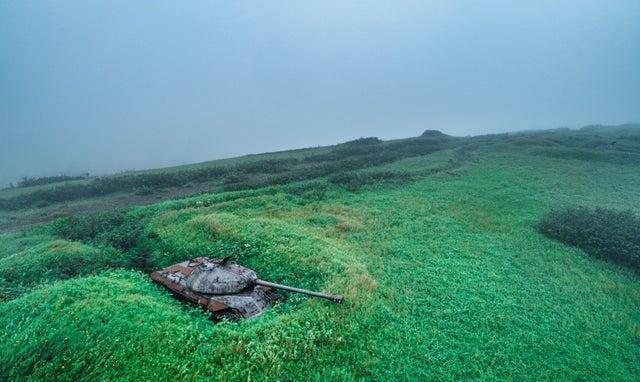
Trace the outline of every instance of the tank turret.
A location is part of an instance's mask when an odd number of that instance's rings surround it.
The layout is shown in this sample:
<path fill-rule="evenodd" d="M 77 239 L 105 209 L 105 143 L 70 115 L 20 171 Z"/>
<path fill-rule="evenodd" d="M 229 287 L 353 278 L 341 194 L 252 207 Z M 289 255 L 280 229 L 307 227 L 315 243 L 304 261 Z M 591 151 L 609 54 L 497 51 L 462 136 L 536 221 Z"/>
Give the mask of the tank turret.
<path fill-rule="evenodd" d="M 261 280 L 254 271 L 242 266 L 228 262 L 228 258 L 220 259 L 212 259 L 205 257 L 200 257 L 195 259 L 175 264 L 151 274 L 151 279 L 165 286 L 179 297 L 196 303 L 214 314 L 214 318 L 251 318 L 259 315 L 271 307 L 273 302 L 278 297 L 272 289 L 279 289 L 326 299 L 339 303 L 343 302 L 343 297 L 339 295 L 330 295 Z"/>

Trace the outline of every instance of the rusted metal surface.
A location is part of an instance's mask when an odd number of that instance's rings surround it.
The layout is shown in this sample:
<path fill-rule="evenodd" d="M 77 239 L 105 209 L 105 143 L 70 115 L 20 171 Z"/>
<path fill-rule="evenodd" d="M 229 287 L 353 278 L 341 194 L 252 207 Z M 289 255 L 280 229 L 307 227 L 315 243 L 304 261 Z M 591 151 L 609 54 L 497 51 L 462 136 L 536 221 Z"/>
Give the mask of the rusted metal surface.
<path fill-rule="evenodd" d="M 258 316 L 269 308 L 277 297 L 270 288 L 257 285 L 252 282 L 256 279 L 255 272 L 235 264 L 226 263 L 219 259 L 211 259 L 204 257 L 194 259 L 175 264 L 161 270 L 151 273 L 152 280 L 166 287 L 178 297 L 196 303 L 204 309 L 213 313 L 215 317 L 240 318 L 252 318 Z"/>
<path fill-rule="evenodd" d="M 227 259 L 212 259 L 205 257 L 199 257 L 194 259 L 185 261 L 154 272 L 150 275 L 152 280 L 166 287 L 178 297 L 194 302 L 212 313 L 219 318 L 252 318 L 258 316 L 271 307 L 272 303 L 278 297 L 271 288 L 276 288 L 323 298 L 342 303 L 342 296 L 329 295 L 259 280 L 255 272 L 245 267 L 227 262 Z"/>
<path fill-rule="evenodd" d="M 221 302 L 219 302 L 211 299 L 206 307 L 208 311 L 215 312 L 220 311 L 225 309 L 229 307 L 228 306 Z M 205 300 L 206 302 L 206 299 L 202 299 Z"/>

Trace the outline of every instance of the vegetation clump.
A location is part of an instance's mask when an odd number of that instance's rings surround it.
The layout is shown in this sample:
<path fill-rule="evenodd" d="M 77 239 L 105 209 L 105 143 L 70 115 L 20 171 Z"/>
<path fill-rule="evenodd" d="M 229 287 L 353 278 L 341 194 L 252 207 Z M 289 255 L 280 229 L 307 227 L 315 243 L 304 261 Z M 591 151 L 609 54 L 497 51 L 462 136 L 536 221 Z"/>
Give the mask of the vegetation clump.
<path fill-rule="evenodd" d="M 142 235 L 147 219 L 136 216 L 131 216 L 123 209 L 95 214 L 77 215 L 59 219 L 52 224 L 52 231 L 62 239 L 81 241 L 89 243 L 105 244 L 124 251 L 130 250 L 138 244 L 140 236 Z"/>
<path fill-rule="evenodd" d="M 297 158 L 287 158 L 285 159 L 267 159 L 243 163 L 236 165 L 233 169 L 236 173 L 253 174 L 263 173 L 266 174 L 272 174 L 287 171 L 292 166 L 296 165 L 299 161 Z"/>
<path fill-rule="evenodd" d="M 24 177 L 17 183 L 17 187 L 27 187 L 43 185 L 60 182 L 67 181 L 77 180 L 86 178 L 90 175 L 87 173 L 77 176 L 60 175 L 56 176 L 40 177 Z"/>
<path fill-rule="evenodd" d="M 364 138 L 359 138 L 354 140 L 348 141 L 343 144 L 353 146 L 370 145 L 374 145 L 382 143 L 382 139 L 381 141 L 378 137 L 362 137 Z"/>
<path fill-rule="evenodd" d="M 539 232 L 550 238 L 581 249 L 594 256 L 629 265 L 640 270 L 640 218 L 629 211 L 619 211 L 606 208 L 569 207 L 565 208 L 552 210 L 543 217 L 538 226 Z"/>
<path fill-rule="evenodd" d="M 347 190 L 353 192 L 358 191 L 362 186 L 388 183 L 402 183 L 413 180 L 413 176 L 407 173 L 402 172 L 384 171 L 376 171 L 374 172 L 347 172 L 338 174 L 329 178 L 329 182 L 341 186 Z"/>
<path fill-rule="evenodd" d="M 438 130 L 425 130 L 420 136 L 420 137 L 425 138 L 445 138 L 450 137 Z"/>
<path fill-rule="evenodd" d="M 308 183 L 287 188 L 287 193 L 294 195 L 303 199 L 310 202 L 315 201 L 320 201 L 325 199 L 328 187 L 326 183 L 323 182 L 313 181 Z"/>

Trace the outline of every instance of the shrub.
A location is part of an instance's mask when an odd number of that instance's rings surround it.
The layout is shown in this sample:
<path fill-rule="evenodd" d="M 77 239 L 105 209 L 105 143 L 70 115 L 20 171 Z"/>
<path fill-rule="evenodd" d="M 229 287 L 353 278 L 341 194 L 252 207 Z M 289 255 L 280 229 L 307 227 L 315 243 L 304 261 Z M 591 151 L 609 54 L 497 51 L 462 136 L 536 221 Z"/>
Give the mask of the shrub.
<path fill-rule="evenodd" d="M 382 146 L 373 144 L 351 144 L 347 143 L 338 146 L 337 148 L 325 153 L 312 155 L 308 156 L 303 159 L 306 162 L 317 162 L 338 161 L 347 158 L 362 156 L 369 156 L 376 155 L 382 152 L 383 148 Z"/>
<path fill-rule="evenodd" d="M 550 238 L 582 249 L 586 252 L 596 257 L 608 259 L 640 269 L 640 218 L 629 211 L 620 211 L 604 208 L 569 207 L 561 209 L 552 210 L 542 218 L 538 225 L 539 232 Z"/>
<path fill-rule="evenodd" d="M 79 176 L 71 176 L 65 175 L 42 177 L 33 178 L 31 177 L 24 177 L 17 183 L 17 187 L 28 187 L 42 185 L 59 182 L 66 181 L 76 180 L 86 178 L 90 174 L 86 173 Z"/>
<path fill-rule="evenodd" d="M 390 143 L 387 147 L 387 151 L 393 152 L 400 157 L 406 157 L 424 155 L 446 148 L 450 146 L 447 140 L 436 137 L 426 136 L 419 139 L 403 140 Z"/>
<path fill-rule="evenodd" d="M 267 159 L 243 163 L 234 166 L 235 171 L 246 174 L 256 174 L 260 173 L 269 174 L 277 173 L 287 171 L 292 166 L 296 165 L 299 161 L 297 158 L 287 158 L 285 159 Z"/>
<path fill-rule="evenodd" d="M 53 233 L 64 239 L 81 241 L 91 243 L 105 244 L 124 251 L 128 251 L 136 246 L 142 233 L 146 222 L 145 218 L 129 216 L 125 210 L 117 210 L 113 211 L 95 214 L 80 215 L 59 219 L 52 224 Z"/>
<path fill-rule="evenodd" d="M 313 201 L 320 201 L 325 199 L 326 194 L 328 186 L 324 183 L 315 181 L 317 182 L 311 182 L 301 185 L 290 187 L 286 189 L 286 192 L 292 195 L 294 195 L 303 199 L 310 202 Z"/>
<path fill-rule="evenodd" d="M 449 137 L 449 136 L 443 133 L 438 130 L 425 130 L 420 136 L 420 137 L 425 138 L 445 138 Z"/>
<path fill-rule="evenodd" d="M 358 146 L 361 145 L 373 145 L 382 143 L 382 142 L 379 138 L 375 137 L 368 137 L 364 138 L 360 138 L 350 141 L 345 142 L 344 145 Z"/>
<path fill-rule="evenodd" d="M 249 177 L 246 176 L 241 174 L 231 173 L 225 177 L 225 179 L 223 183 L 225 185 L 232 185 L 238 183 L 243 183 L 248 182 L 250 181 Z"/>
<path fill-rule="evenodd" d="M 388 171 L 379 171 L 375 172 L 367 172 L 363 173 L 355 172 L 347 172 L 335 175 L 329 178 L 329 181 L 334 184 L 341 186 L 350 191 L 354 192 L 358 190 L 363 186 L 385 183 L 403 183 L 412 180 L 413 178 L 410 174 Z"/>
<path fill-rule="evenodd" d="M 144 196 L 151 195 L 157 190 L 150 186 L 145 185 L 135 189 L 134 193 L 135 195 Z"/>
<path fill-rule="evenodd" d="M 613 151 L 607 151 L 578 148 L 550 148 L 546 148 L 532 151 L 533 154 L 546 156 L 554 158 L 562 159 L 577 160 L 589 162 L 600 162 L 624 165 L 636 165 L 640 164 L 640 155 L 632 153 Z"/>

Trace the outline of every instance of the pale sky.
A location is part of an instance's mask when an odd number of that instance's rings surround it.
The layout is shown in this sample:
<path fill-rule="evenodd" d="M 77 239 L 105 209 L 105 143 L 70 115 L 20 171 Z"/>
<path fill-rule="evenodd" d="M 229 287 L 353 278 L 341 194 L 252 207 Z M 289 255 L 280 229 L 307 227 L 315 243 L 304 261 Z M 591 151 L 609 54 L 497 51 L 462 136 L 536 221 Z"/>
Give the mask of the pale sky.
<path fill-rule="evenodd" d="M 0 0 L 0 186 L 23 176 L 109 172 L 174 165 L 251 153 L 330 144 L 365 136 L 377 136 L 384 139 L 414 136 L 426 129 L 437 129 L 455 136 L 561 126 L 578 127 L 591 123 L 613 124 L 640 121 L 640 0 L 580 1 L 260 1 L 54 1 Z"/>

